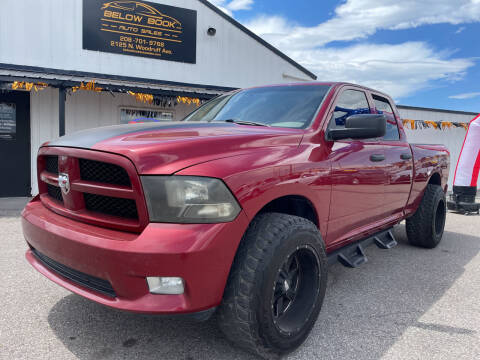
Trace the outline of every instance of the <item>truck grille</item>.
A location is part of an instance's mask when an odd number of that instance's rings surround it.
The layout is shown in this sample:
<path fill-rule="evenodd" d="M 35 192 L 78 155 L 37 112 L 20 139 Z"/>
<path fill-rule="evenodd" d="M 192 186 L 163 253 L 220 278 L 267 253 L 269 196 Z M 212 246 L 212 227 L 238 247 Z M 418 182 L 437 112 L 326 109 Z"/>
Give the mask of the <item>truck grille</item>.
<path fill-rule="evenodd" d="M 61 190 L 59 187 L 48 184 L 47 185 L 47 191 L 49 196 L 58 201 L 62 203 L 63 203 L 63 199 Z"/>
<path fill-rule="evenodd" d="M 124 186 L 131 186 L 131 182 L 127 173 L 123 168 L 117 165 L 112 164 L 98 161 L 83 159 L 79 159 L 80 171 L 81 176 L 82 180 L 112 184 Z"/>
<path fill-rule="evenodd" d="M 51 147 L 53 148 L 41 148 L 39 155 L 39 167 L 38 172 L 40 198 L 45 206 L 56 213 L 81 221 L 96 225 L 128 231 L 139 232 L 148 224 L 148 216 L 143 193 L 139 177 L 133 164 L 127 158 L 117 155 L 89 150 Z M 58 177 L 59 173 L 68 175 L 67 187 L 69 191 L 62 192 L 58 184 Z"/>
<path fill-rule="evenodd" d="M 61 264 L 39 252 L 35 249 L 31 249 L 36 258 L 45 266 L 54 272 L 62 276 L 75 283 L 87 288 L 111 297 L 116 297 L 116 294 L 109 281 L 92 276 L 78 271 Z"/>
<path fill-rule="evenodd" d="M 54 174 L 58 174 L 58 156 L 54 155 L 47 155 L 49 156 L 45 156 L 45 169 L 46 171 Z"/>
<path fill-rule="evenodd" d="M 92 194 L 84 193 L 85 206 L 87 210 L 98 212 L 109 215 L 128 218 L 134 219 L 138 219 L 138 215 L 136 205 L 134 200 L 130 199 L 125 199 Z"/>

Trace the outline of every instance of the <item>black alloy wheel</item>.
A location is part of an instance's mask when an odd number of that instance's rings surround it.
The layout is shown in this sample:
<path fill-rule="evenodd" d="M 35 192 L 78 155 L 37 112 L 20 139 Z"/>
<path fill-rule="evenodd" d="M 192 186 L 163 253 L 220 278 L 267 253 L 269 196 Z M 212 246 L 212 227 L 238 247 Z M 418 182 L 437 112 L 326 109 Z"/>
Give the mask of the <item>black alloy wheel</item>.
<path fill-rule="evenodd" d="M 438 202 L 437 206 L 436 215 L 434 220 L 435 224 L 435 233 L 437 236 L 442 235 L 444 230 L 446 218 L 446 207 L 445 202 L 443 199 Z"/>
<path fill-rule="evenodd" d="M 280 268 L 273 288 L 272 305 L 272 315 L 274 323 L 280 332 L 289 335 L 293 333 L 298 332 L 311 314 L 318 298 L 320 286 L 319 263 L 318 257 L 313 249 L 308 246 L 304 246 L 295 250 L 286 260 Z"/>

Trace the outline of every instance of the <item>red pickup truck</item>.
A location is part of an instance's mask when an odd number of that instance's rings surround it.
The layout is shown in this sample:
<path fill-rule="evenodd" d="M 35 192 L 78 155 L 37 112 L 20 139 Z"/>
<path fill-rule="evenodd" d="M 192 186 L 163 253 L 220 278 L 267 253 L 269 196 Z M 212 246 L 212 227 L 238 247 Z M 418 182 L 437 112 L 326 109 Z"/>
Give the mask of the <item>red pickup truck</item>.
<path fill-rule="evenodd" d="M 216 309 L 220 327 L 228 338 L 245 349 L 265 357 L 278 356 L 293 350 L 305 340 L 318 316 L 326 289 L 328 264 L 340 261 L 344 266 L 356 267 L 366 261 L 365 247 L 371 243 L 387 250 L 396 244 L 391 228 L 405 219 L 409 243 L 431 249 L 440 242 L 444 230 L 449 154 L 445 147 L 438 145 L 413 145 L 408 143 L 398 112 L 391 98 L 375 90 L 347 83 L 303 83 L 238 90 L 213 99 L 179 122 L 123 125 L 88 130 L 65 136 L 43 145 L 38 155 L 39 194 L 23 210 L 23 232 L 29 247 L 26 256 L 34 268 L 56 283 L 84 297 L 114 308 L 141 313 L 186 314 L 207 319 Z"/>

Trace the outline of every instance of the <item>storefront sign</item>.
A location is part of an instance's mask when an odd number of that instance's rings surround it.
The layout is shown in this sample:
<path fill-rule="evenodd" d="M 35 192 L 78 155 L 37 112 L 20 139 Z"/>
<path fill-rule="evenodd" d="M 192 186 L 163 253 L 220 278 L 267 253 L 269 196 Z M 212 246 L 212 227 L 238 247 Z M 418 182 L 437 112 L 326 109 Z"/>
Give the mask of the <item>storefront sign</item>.
<path fill-rule="evenodd" d="M 15 139 L 16 131 L 16 108 L 15 104 L 4 103 L 0 103 L 0 140 L 11 140 Z"/>
<path fill-rule="evenodd" d="M 196 63 L 196 37 L 197 11 L 144 1 L 129 1 L 83 0 L 83 49 L 123 54 L 190 63 Z"/>

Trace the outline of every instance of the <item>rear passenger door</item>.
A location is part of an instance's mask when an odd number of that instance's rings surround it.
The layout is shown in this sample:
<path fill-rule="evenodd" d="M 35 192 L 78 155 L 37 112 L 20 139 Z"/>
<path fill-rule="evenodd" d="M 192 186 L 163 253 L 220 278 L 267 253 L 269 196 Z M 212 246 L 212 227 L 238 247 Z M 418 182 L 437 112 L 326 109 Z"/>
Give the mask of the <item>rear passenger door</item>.
<path fill-rule="evenodd" d="M 332 164 L 332 189 L 329 221 L 328 226 L 327 245 L 340 244 L 346 241 L 354 234 L 358 234 L 359 230 L 371 228 L 375 222 L 381 219 L 383 214 L 384 194 L 383 190 L 386 182 L 384 165 L 385 161 L 383 146 L 378 139 L 355 140 L 349 139 L 333 142 L 329 156 Z M 336 98 L 332 116 L 328 125 L 329 128 L 341 128 L 345 126 L 345 119 L 352 114 L 372 113 L 373 109 L 368 102 L 367 95 L 363 90 L 346 87 Z"/>
<path fill-rule="evenodd" d="M 385 161 L 387 182 L 385 189 L 384 217 L 394 216 L 395 217 L 400 217 L 407 202 L 410 192 L 413 173 L 413 165 L 411 149 L 403 134 L 399 130 L 399 122 L 400 120 L 394 111 L 390 100 L 380 95 L 372 94 L 372 99 L 377 113 L 384 114 L 387 119 L 386 133 L 381 142 L 385 149 Z"/>

